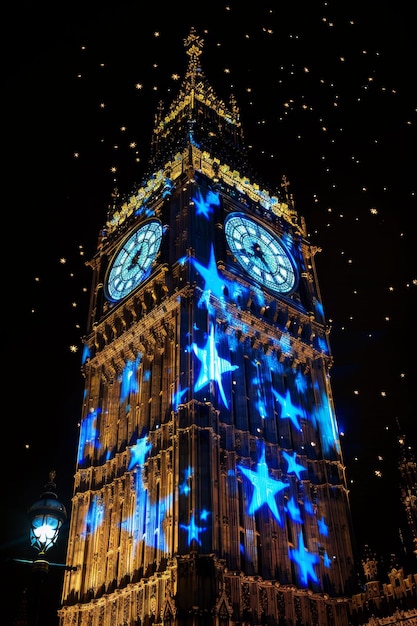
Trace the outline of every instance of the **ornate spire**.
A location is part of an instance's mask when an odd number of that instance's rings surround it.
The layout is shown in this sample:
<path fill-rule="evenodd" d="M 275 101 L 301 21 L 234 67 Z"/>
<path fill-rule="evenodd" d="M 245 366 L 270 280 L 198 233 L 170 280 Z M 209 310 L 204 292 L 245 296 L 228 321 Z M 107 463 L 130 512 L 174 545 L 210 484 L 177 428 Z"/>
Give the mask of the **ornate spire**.
<path fill-rule="evenodd" d="M 196 77 L 197 74 L 201 74 L 201 68 L 199 60 L 203 50 L 204 41 L 201 37 L 197 35 L 195 28 L 191 26 L 190 33 L 186 39 L 184 39 L 184 45 L 186 49 L 186 52 L 190 59 L 185 79 L 189 81 L 192 87 L 195 87 Z"/>

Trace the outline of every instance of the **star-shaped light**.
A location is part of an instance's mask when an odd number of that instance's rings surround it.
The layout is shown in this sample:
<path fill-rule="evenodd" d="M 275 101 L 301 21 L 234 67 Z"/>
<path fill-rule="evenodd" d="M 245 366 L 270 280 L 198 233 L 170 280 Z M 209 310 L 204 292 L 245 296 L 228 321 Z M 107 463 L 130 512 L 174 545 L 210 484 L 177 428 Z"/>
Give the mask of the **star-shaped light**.
<path fill-rule="evenodd" d="M 325 554 L 324 552 L 323 561 L 326 568 L 330 568 L 332 563 L 332 561 L 328 555 L 326 550 Z"/>
<path fill-rule="evenodd" d="M 212 244 L 209 261 L 207 268 L 194 259 L 193 260 L 194 265 L 205 281 L 206 290 L 209 287 L 210 292 L 219 299 L 224 298 L 224 292 L 225 282 L 220 276 L 217 269 L 217 265 L 214 252 L 214 247 Z"/>
<path fill-rule="evenodd" d="M 303 415 L 302 409 L 298 407 L 293 404 L 291 398 L 290 391 L 287 389 L 285 397 L 278 393 L 276 390 L 272 389 L 274 395 L 276 399 L 280 404 L 282 409 L 280 417 L 281 419 L 288 418 L 292 421 L 297 430 L 301 430 L 301 427 L 297 417 Z"/>
<path fill-rule="evenodd" d="M 288 503 L 286 509 L 291 518 L 294 522 L 303 523 L 301 516 L 300 510 L 296 502 L 292 496 Z"/>
<path fill-rule="evenodd" d="M 149 452 L 152 448 L 152 444 L 147 442 L 147 437 L 140 438 L 142 439 L 137 439 L 137 443 L 130 448 L 130 458 L 129 462 L 128 469 L 129 470 L 136 465 L 142 466 L 145 460 L 145 457 Z"/>
<path fill-rule="evenodd" d="M 207 530 L 207 527 L 199 527 L 196 523 L 194 514 L 192 514 L 190 519 L 190 523 L 188 525 L 180 524 L 180 527 L 187 530 L 187 535 L 188 545 L 190 546 L 192 541 L 194 540 L 201 545 L 201 542 L 199 538 L 199 534 Z"/>
<path fill-rule="evenodd" d="M 328 528 L 327 523 L 326 525 L 323 515 L 321 519 L 322 520 L 318 520 L 318 525 L 319 533 L 322 535 L 327 537 L 328 535 Z"/>
<path fill-rule="evenodd" d="M 209 219 L 209 215 L 214 211 L 210 206 L 209 202 L 203 197 L 200 190 L 197 191 L 197 196 L 193 196 L 192 199 L 195 205 L 196 209 L 196 215 L 201 215 L 207 219 Z"/>
<path fill-rule="evenodd" d="M 265 504 L 268 506 L 277 521 L 281 524 L 281 519 L 275 498 L 275 495 L 287 487 L 287 485 L 281 481 L 273 479 L 269 475 L 268 466 L 265 459 L 265 450 L 263 446 L 260 459 L 257 465 L 256 471 L 251 470 L 241 465 L 238 466 L 239 470 L 243 473 L 245 477 L 249 479 L 252 484 L 254 489 L 252 499 L 248 510 L 248 514 L 252 514 Z"/>
<path fill-rule="evenodd" d="M 179 493 L 182 495 L 188 495 L 189 491 L 190 491 L 190 487 L 188 483 L 189 479 L 191 478 L 193 474 L 193 470 L 191 466 L 189 466 L 184 472 L 184 478 L 182 482 L 180 482 L 179 487 Z"/>
<path fill-rule="evenodd" d="M 212 381 L 216 381 L 224 405 L 228 408 L 228 404 L 222 383 L 222 374 L 237 369 L 238 365 L 232 365 L 225 359 L 219 357 L 215 343 L 213 324 L 212 326 L 204 348 L 199 348 L 195 342 L 190 346 L 201 363 L 199 375 L 194 388 L 196 392 L 200 390 Z"/>
<path fill-rule="evenodd" d="M 289 556 L 298 566 L 302 584 L 307 585 L 309 577 L 314 582 L 319 582 L 316 574 L 313 568 L 320 560 L 318 556 L 307 551 L 304 545 L 303 533 L 300 531 L 298 538 L 298 549 L 289 548 Z"/>
<path fill-rule="evenodd" d="M 301 480 L 300 476 L 300 472 L 303 471 L 307 471 L 305 467 L 302 465 L 297 463 L 296 460 L 296 452 L 294 452 L 292 456 L 284 451 L 283 450 L 283 455 L 286 460 L 288 464 L 287 473 L 289 473 L 294 472 L 299 480 Z"/>

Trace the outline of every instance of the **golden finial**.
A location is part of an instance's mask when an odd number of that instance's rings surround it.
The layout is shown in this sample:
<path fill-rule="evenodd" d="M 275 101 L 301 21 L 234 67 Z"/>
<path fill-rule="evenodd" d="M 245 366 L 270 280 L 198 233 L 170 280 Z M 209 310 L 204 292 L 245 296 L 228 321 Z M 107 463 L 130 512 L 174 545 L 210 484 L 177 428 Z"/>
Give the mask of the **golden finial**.
<path fill-rule="evenodd" d="M 204 44 L 204 40 L 199 36 L 198 36 L 194 27 L 191 26 L 190 33 L 186 39 L 184 39 L 184 45 L 187 49 L 186 51 L 190 58 L 196 62 L 198 58 L 202 53 L 202 49 Z"/>
<path fill-rule="evenodd" d="M 287 203 L 289 198 L 288 189 L 290 183 L 287 178 L 285 174 L 282 176 L 282 180 L 281 187 L 285 189 L 284 190 L 285 197 L 287 201 Z"/>
<path fill-rule="evenodd" d="M 195 88 L 196 78 L 197 74 L 201 73 L 201 68 L 199 62 L 199 58 L 202 53 L 202 50 L 204 42 L 202 38 L 198 36 L 194 27 L 191 27 L 189 36 L 183 41 L 186 48 L 186 52 L 189 57 L 189 63 L 185 79 L 193 90 Z"/>

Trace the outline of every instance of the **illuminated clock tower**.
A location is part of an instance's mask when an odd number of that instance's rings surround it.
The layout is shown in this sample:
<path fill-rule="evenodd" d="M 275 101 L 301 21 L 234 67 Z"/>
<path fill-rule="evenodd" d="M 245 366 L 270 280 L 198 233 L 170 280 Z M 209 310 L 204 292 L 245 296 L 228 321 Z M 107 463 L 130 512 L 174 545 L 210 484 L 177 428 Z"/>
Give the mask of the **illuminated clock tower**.
<path fill-rule="evenodd" d="M 284 178 L 275 189 L 262 187 L 247 164 L 238 108 L 232 97 L 228 107 L 217 97 L 201 69 L 202 40 L 192 28 L 184 44 L 190 61 L 179 93 L 167 111 L 157 110 L 148 173 L 126 199 L 115 197 L 94 256 L 89 263 L 93 271 L 89 317 L 83 361 L 85 386 L 66 564 L 77 569 L 65 573 L 59 626 L 125 626 L 159 624 L 169 626 L 228 626 L 242 624 L 348 626 L 349 600 L 355 581 L 349 501 L 329 375 L 332 362 L 314 261 L 315 248 L 308 242 L 305 225 L 295 209 Z"/>

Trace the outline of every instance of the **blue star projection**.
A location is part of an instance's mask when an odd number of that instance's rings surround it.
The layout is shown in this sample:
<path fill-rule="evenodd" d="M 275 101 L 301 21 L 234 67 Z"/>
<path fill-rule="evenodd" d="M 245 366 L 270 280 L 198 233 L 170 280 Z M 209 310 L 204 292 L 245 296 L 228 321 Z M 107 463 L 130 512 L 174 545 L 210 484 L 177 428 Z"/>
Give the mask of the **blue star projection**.
<path fill-rule="evenodd" d="M 294 472 L 299 480 L 301 480 L 300 472 L 303 471 L 307 471 L 305 467 L 297 462 L 296 460 L 296 456 L 297 456 L 295 452 L 291 455 L 284 451 L 282 453 L 288 464 L 288 468 L 287 472 L 290 473 Z"/>
<path fill-rule="evenodd" d="M 289 485 L 279 480 L 273 479 L 269 474 L 269 469 L 265 459 L 265 450 L 263 444 L 261 454 L 255 471 L 249 469 L 239 464 L 238 468 L 249 481 L 253 488 L 252 496 L 248 511 L 250 515 L 254 513 L 264 505 L 270 509 L 278 523 L 282 521 L 275 498 L 277 494 Z"/>
<path fill-rule="evenodd" d="M 320 405 L 315 407 L 311 417 L 313 423 L 318 426 L 321 434 L 321 439 L 323 448 L 326 454 L 329 454 L 332 450 L 336 450 L 339 454 L 341 451 L 335 415 L 333 410 L 329 403 L 329 399 L 323 390 L 320 394 Z"/>
<path fill-rule="evenodd" d="M 320 560 L 318 556 L 307 551 L 304 545 L 304 539 L 301 530 L 298 535 L 298 548 L 289 548 L 289 556 L 297 565 L 301 582 L 304 586 L 308 586 L 308 579 L 311 579 L 315 583 L 319 582 L 318 578 L 314 570 L 314 566 L 318 564 Z"/>
<path fill-rule="evenodd" d="M 147 439 L 145 437 L 137 440 L 137 443 L 130 448 L 130 458 L 128 468 L 128 470 L 137 465 L 142 467 L 146 459 L 145 458 L 152 448 L 152 444 L 148 443 Z"/>
<path fill-rule="evenodd" d="M 198 378 L 194 387 L 195 392 L 199 391 L 210 383 L 216 382 L 223 404 L 228 408 L 228 401 L 223 387 L 222 378 L 223 374 L 237 369 L 238 365 L 233 365 L 227 360 L 219 356 L 216 345 L 214 333 L 214 327 L 212 324 L 210 330 L 205 346 L 201 348 L 194 342 L 191 347 L 194 353 L 201 364 Z"/>
<path fill-rule="evenodd" d="M 182 495 L 188 495 L 190 491 L 190 487 L 189 482 L 192 477 L 193 473 L 192 467 L 188 467 L 183 473 L 184 475 L 184 479 L 180 482 L 179 487 L 179 493 Z"/>
<path fill-rule="evenodd" d="M 317 520 L 319 530 L 320 534 L 327 537 L 328 535 L 328 527 L 323 517 L 322 518 Z"/>
<path fill-rule="evenodd" d="M 208 266 L 206 267 L 200 263 L 196 259 L 192 259 L 195 266 L 203 278 L 206 287 L 205 291 L 210 291 L 214 296 L 220 300 L 222 300 L 224 296 L 224 289 L 226 284 L 223 278 L 219 275 L 213 246 L 212 244 Z"/>
<path fill-rule="evenodd" d="M 77 460 L 78 464 L 83 462 L 86 452 L 87 446 L 91 446 L 92 451 L 100 445 L 97 439 L 97 421 L 98 411 L 92 409 L 84 419 L 81 425 L 80 432 Z"/>
<path fill-rule="evenodd" d="M 219 206 L 220 202 L 219 195 L 212 191 L 208 191 L 205 198 L 200 189 L 198 189 L 196 195 L 192 199 L 195 205 L 196 209 L 196 215 L 204 216 L 207 220 L 213 212 L 213 206 Z"/>
<path fill-rule="evenodd" d="M 194 540 L 199 544 L 201 544 L 199 537 L 201 533 L 207 530 L 207 527 L 199 527 L 196 522 L 194 514 L 192 514 L 190 518 L 190 522 L 188 525 L 180 524 L 181 528 L 187 531 L 187 542 L 189 547 Z"/>
<path fill-rule="evenodd" d="M 104 519 L 104 509 L 103 504 L 98 495 L 94 495 L 91 503 L 89 509 L 88 513 L 86 517 L 86 525 L 84 533 L 92 533 L 96 532 L 101 525 Z"/>
<path fill-rule="evenodd" d="M 293 522 L 302 523 L 303 523 L 303 520 L 301 516 L 301 512 L 294 498 L 295 497 L 291 497 L 286 506 L 286 511 L 290 516 Z"/>
<path fill-rule="evenodd" d="M 137 358 L 133 361 L 127 361 L 124 369 L 122 375 L 122 381 L 120 395 L 120 399 L 122 403 L 129 395 L 138 392 L 138 380 L 136 375 L 138 367 L 141 361 L 142 355 L 138 354 Z"/>
<path fill-rule="evenodd" d="M 272 391 L 276 399 L 281 407 L 281 419 L 289 418 L 294 425 L 297 430 L 302 430 L 299 422 L 298 417 L 304 417 L 304 413 L 302 409 L 292 403 L 290 391 L 288 389 L 284 397 L 274 389 Z"/>

